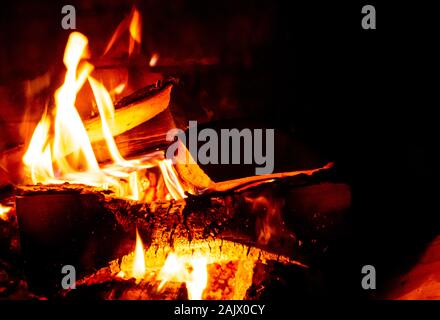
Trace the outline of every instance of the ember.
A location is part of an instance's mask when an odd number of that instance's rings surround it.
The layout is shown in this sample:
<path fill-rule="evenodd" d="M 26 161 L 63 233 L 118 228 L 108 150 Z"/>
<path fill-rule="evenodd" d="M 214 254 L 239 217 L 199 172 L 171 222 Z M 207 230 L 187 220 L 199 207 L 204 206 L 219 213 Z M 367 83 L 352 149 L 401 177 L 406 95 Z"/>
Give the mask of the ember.
<path fill-rule="evenodd" d="M 7 218 L 7 216 L 8 212 L 12 209 L 12 207 L 2 206 L 4 205 L 0 204 L 0 218 L 4 220 L 8 219 Z"/>

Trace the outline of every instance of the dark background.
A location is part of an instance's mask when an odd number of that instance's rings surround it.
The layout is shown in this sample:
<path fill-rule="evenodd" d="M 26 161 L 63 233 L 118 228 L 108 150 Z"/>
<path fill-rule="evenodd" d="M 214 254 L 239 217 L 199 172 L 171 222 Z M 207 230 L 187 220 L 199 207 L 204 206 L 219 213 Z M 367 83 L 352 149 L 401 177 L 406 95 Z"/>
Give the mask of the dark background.
<path fill-rule="evenodd" d="M 435 12 L 423 4 L 405 3 L 340 2 L 242 1 L 147 1 L 137 3 L 144 20 L 143 52 L 150 55 L 153 50 L 177 63 L 190 58 L 200 62 L 207 57 L 214 57 L 218 63 L 208 69 L 198 64 L 178 73 L 189 74 L 185 80 L 198 98 L 197 103 L 217 111 L 211 121 L 221 124 L 225 121 L 250 122 L 276 128 L 295 142 L 281 145 L 282 155 L 301 169 L 305 163 L 335 162 L 341 179 L 351 184 L 353 192 L 353 237 L 342 246 L 338 255 L 340 260 L 333 279 L 334 297 L 352 298 L 357 297 L 372 298 L 380 296 L 394 276 L 410 267 L 426 245 L 440 231 L 438 213 L 433 205 L 436 198 L 433 160 L 430 155 L 436 147 L 434 110 L 438 104 L 429 99 L 436 81 L 427 76 L 436 74 L 430 58 L 434 57 L 434 20 L 425 16 Z M 68 33 L 60 27 L 62 3 L 50 2 L 12 1 L 0 5 L 0 79 L 1 89 L 0 128 L 4 138 L 0 146 L 5 148 L 16 142 L 15 127 L 22 117 L 21 98 L 10 94 L 12 85 L 37 76 L 52 68 L 58 68 Z M 77 29 L 89 36 L 97 48 L 102 47 L 119 22 L 130 9 L 131 4 L 123 1 L 70 1 L 77 9 Z M 378 276 L 378 292 L 366 292 L 361 289 L 361 267 L 366 264 L 375 265 Z M 362 30 L 361 25 L 361 7 L 366 4 L 375 4 L 377 12 L 377 30 Z M 301 154 L 294 152 L 301 145 Z"/>

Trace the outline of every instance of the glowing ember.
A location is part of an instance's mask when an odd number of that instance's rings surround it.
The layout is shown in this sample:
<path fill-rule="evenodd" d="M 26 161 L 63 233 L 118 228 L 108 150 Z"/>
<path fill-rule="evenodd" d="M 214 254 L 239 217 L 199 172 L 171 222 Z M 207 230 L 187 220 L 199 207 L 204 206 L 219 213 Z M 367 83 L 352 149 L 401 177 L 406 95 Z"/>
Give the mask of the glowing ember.
<path fill-rule="evenodd" d="M 12 208 L 13 207 L 3 206 L 1 203 L 0 205 L 0 219 L 6 220 L 7 219 L 7 215 L 8 213 Z"/>
<path fill-rule="evenodd" d="M 200 256 L 201 257 L 183 256 L 178 256 L 171 252 L 166 259 L 165 263 L 158 276 L 158 280 L 162 280 L 159 286 L 159 290 L 168 282 L 172 281 L 185 283 L 188 291 L 188 296 L 190 300 L 201 300 L 203 292 L 206 287 L 208 278 L 207 269 L 207 258 Z"/>
<path fill-rule="evenodd" d="M 155 53 L 151 56 L 149 63 L 149 66 L 152 67 L 156 66 L 159 59 L 159 54 Z"/>
<path fill-rule="evenodd" d="M 239 300 L 244 299 L 249 288 L 252 284 L 255 264 L 258 262 L 265 263 L 269 260 L 276 260 L 280 263 L 287 264 L 294 264 L 306 268 L 308 267 L 293 260 L 258 249 L 254 247 L 250 247 L 225 240 L 211 240 L 196 242 L 182 242 L 174 243 L 173 249 L 166 245 L 157 246 L 157 244 L 152 245 L 144 252 L 145 272 L 143 276 L 137 280 L 143 279 L 152 283 L 157 281 L 159 283 L 156 289 L 160 292 L 165 292 L 168 287 L 177 288 L 184 283 L 187 289 L 189 299 L 194 299 Z M 131 253 L 119 260 L 111 261 L 110 266 L 115 276 L 126 279 L 130 277 L 135 262 L 135 254 Z"/>

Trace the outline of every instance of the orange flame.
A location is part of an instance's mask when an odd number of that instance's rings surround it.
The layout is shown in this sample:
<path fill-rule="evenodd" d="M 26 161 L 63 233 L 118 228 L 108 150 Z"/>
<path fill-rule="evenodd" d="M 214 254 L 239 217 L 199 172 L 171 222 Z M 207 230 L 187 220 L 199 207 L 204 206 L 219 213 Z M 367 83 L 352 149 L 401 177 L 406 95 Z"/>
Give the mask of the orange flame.
<path fill-rule="evenodd" d="M 45 112 L 35 130 L 23 159 L 27 175 L 31 180 L 33 184 L 41 183 L 45 184 L 71 182 L 112 189 L 119 196 L 135 200 L 151 201 L 157 199 L 181 199 L 185 197 L 185 193 L 170 161 L 163 159 L 163 153 L 155 153 L 151 156 L 138 159 L 126 160 L 120 153 L 113 136 L 111 129 L 114 125 L 115 117 L 115 109 L 109 92 L 102 83 L 98 81 L 89 74 L 94 70 L 91 64 L 82 60 L 86 56 L 88 40 L 85 36 L 78 32 L 73 32 L 68 39 L 63 61 L 67 69 L 64 82 L 60 88 L 55 91 L 55 106 L 52 116 Z M 86 81 L 90 84 L 99 113 L 102 133 L 112 161 L 110 165 L 101 168 L 94 153 L 88 134 L 76 108 L 75 103 L 77 94 Z M 145 174 L 154 166 L 158 166 L 161 184 L 151 183 L 147 177 L 157 179 L 154 173 Z M 158 188 L 162 189 L 151 192 L 150 188 Z M 140 22 L 139 17 L 132 20 Z"/>
<path fill-rule="evenodd" d="M 129 36 L 128 55 L 131 56 L 134 51 L 136 47 L 136 43 L 140 46 L 142 35 L 142 21 L 141 16 L 138 10 L 134 6 L 129 16 L 126 17 L 118 26 L 107 45 L 104 51 L 104 55 L 108 53 L 110 50 L 121 37 L 127 30 L 129 32 Z"/>

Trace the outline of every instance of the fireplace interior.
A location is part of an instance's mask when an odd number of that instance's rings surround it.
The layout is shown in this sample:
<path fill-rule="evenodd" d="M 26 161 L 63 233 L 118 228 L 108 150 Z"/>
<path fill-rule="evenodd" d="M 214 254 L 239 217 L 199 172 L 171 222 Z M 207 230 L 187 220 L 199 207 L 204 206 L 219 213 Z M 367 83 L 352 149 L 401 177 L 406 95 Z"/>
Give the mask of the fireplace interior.
<path fill-rule="evenodd" d="M 337 89 L 332 80 L 343 57 L 331 50 L 331 41 L 344 42 L 346 34 L 321 33 L 326 16 L 300 4 L 294 14 L 285 2 L 223 1 L 71 1 L 76 10 L 76 30 L 65 30 L 60 26 L 62 4 L 26 1 L 5 3 L 0 20 L 0 42 L 7 45 L 0 49 L 0 133 L 0 299 L 133 300 L 240 300 L 351 297 L 353 290 L 359 294 L 359 255 L 369 241 L 357 239 L 369 228 L 356 232 L 358 220 L 352 209 L 354 153 L 347 139 L 351 125 L 343 117 L 353 115 L 336 96 Z M 220 136 L 223 129 L 274 131 L 273 171 L 257 175 L 255 161 L 244 164 L 194 162 L 205 141 L 196 140 L 194 149 L 187 143 L 178 142 L 178 151 L 168 158 L 167 149 L 177 141 L 166 139 L 170 130 L 177 129 L 189 137 L 196 121 L 198 133 L 205 129 Z M 421 280 L 401 288 L 396 283 L 373 297 L 410 298 L 415 294 L 412 290 L 426 283 Z M 245 153 L 247 145 L 243 142 L 237 149 L 218 150 L 217 159 Z M 65 289 L 63 279 L 71 266 L 76 271 L 75 288 Z"/>

